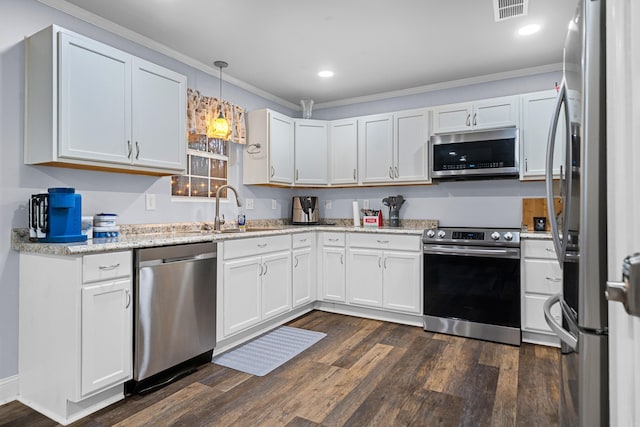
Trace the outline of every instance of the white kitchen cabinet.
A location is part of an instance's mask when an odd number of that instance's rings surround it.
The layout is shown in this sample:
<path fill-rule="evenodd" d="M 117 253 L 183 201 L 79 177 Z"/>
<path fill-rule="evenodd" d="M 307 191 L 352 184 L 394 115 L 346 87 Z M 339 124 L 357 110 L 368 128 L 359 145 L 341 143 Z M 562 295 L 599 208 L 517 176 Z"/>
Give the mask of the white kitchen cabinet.
<path fill-rule="evenodd" d="M 164 175 L 183 173 L 186 167 L 186 77 L 96 41 L 56 26 L 51 26 L 28 38 L 26 42 L 25 111 L 25 163 Z"/>
<path fill-rule="evenodd" d="M 355 233 L 350 233 L 347 266 L 347 286 L 348 300 L 350 304 L 363 305 L 416 314 L 421 313 L 421 302 L 420 298 L 422 285 L 421 274 L 422 269 L 421 265 L 422 255 L 420 248 L 421 241 L 419 236 L 402 236 L 378 234 L 374 235 Z"/>
<path fill-rule="evenodd" d="M 24 253 L 20 253 L 20 296 L 19 373 L 20 401 L 63 424 L 67 424 L 124 398 L 123 383 L 132 378 L 132 255 L 129 251 L 79 256 L 58 256 Z"/>
<path fill-rule="evenodd" d="M 342 302 L 346 302 L 346 284 L 345 233 L 325 232 L 321 234 L 322 249 L 321 250 L 321 263 L 322 267 L 320 280 L 321 286 L 321 299 L 327 301 Z"/>
<path fill-rule="evenodd" d="M 312 302 L 316 299 L 316 250 L 315 233 L 302 233 L 292 235 L 292 305 L 294 308 Z"/>
<path fill-rule="evenodd" d="M 518 126 L 519 114 L 519 96 L 508 96 L 506 97 L 494 98 L 465 103 L 461 103 L 441 106 L 434 108 L 433 117 L 433 133 L 443 133 L 504 127 Z"/>
<path fill-rule="evenodd" d="M 358 123 L 357 119 L 348 119 L 329 122 L 330 162 L 330 184 L 357 184 L 358 180 Z"/>
<path fill-rule="evenodd" d="M 393 177 L 394 181 L 403 182 L 417 181 L 424 182 L 430 182 L 428 171 L 428 144 L 430 132 L 429 127 L 429 123 L 430 111 L 425 109 L 407 111 L 394 114 L 394 154 Z"/>
<path fill-rule="evenodd" d="M 559 346 L 559 340 L 548 326 L 544 318 L 543 304 L 551 296 L 562 292 L 562 271 L 556 258 L 553 242 L 549 239 L 522 238 L 521 243 L 521 324 L 523 341 L 554 346 Z M 554 306 L 551 313 L 557 320 L 561 322 L 561 314 L 558 306 Z"/>
<path fill-rule="evenodd" d="M 394 176 L 393 161 L 394 152 L 393 133 L 393 114 L 381 114 L 379 115 L 369 116 L 363 117 L 358 120 L 359 126 L 358 138 L 359 154 L 359 167 L 362 183 L 380 183 L 391 182 Z"/>
<path fill-rule="evenodd" d="M 557 94 L 555 90 L 544 91 L 526 94 L 522 96 L 522 110 L 521 166 L 521 180 L 545 179 L 547 143 L 549 131 L 557 100 Z M 560 165 L 564 164 L 565 134 L 564 110 L 561 111 L 560 119 L 557 125 L 554 155 L 554 168 L 553 173 L 555 177 L 559 177 L 560 171 Z"/>
<path fill-rule="evenodd" d="M 222 288 L 223 336 L 227 337 L 291 309 L 291 236 L 283 235 L 225 241 L 223 249 L 223 279 Z"/>
<path fill-rule="evenodd" d="M 296 185 L 326 185 L 328 182 L 328 145 L 327 122 L 318 120 L 306 120 L 296 119 L 294 129 L 295 129 L 294 138 L 294 163 L 295 167 L 294 180 Z"/>
<path fill-rule="evenodd" d="M 268 109 L 251 111 L 247 114 L 248 134 L 248 142 L 243 152 L 243 184 L 267 184 L 271 183 L 292 185 L 294 181 L 294 119 Z"/>

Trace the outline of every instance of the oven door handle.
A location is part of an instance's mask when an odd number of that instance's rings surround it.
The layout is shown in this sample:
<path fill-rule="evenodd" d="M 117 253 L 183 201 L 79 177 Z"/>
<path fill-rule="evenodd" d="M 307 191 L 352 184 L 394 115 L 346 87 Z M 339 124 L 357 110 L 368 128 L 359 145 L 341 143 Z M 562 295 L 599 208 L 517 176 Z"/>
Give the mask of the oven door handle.
<path fill-rule="evenodd" d="M 474 256 L 498 258 L 520 259 L 520 250 L 517 248 L 497 248 L 485 249 L 465 246 L 437 245 L 425 245 L 423 248 L 423 253 L 431 255 L 444 255 L 467 256 Z"/>

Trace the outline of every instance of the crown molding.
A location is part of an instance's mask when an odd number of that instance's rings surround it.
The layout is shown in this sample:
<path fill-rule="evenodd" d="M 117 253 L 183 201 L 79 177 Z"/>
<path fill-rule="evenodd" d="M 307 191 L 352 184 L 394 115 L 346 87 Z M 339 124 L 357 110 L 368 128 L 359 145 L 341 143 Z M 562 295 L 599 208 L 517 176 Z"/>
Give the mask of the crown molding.
<path fill-rule="evenodd" d="M 219 69 L 196 60 L 152 39 L 138 33 L 83 9 L 64 0 L 37 0 L 41 3 L 55 9 L 117 35 L 123 38 L 160 53 L 219 79 Z M 224 73 L 222 80 L 234 85 L 249 92 L 293 110 L 301 110 L 300 106 L 283 99 L 241 80 Z"/>

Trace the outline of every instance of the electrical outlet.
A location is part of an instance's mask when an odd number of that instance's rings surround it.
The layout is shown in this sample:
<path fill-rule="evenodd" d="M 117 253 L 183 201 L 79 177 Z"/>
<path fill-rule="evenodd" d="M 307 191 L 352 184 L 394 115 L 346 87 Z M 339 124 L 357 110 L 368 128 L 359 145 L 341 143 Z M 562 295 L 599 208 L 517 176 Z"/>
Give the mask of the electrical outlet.
<path fill-rule="evenodd" d="M 365 209 L 369 209 L 370 207 L 370 203 L 369 199 L 364 199 L 362 204 L 362 208 Z"/>
<path fill-rule="evenodd" d="M 330 200 L 325 200 L 325 209 L 332 209 L 332 201 Z"/>
<path fill-rule="evenodd" d="M 150 211 L 156 209 L 156 195 L 154 194 L 145 194 L 145 206 L 146 210 Z"/>
<path fill-rule="evenodd" d="M 277 201 L 276 199 L 272 199 L 271 208 L 273 209 L 277 209 Z"/>
<path fill-rule="evenodd" d="M 247 199 L 249 198 L 245 199 L 246 209 L 248 210 L 250 210 L 254 209 L 254 199 Z"/>

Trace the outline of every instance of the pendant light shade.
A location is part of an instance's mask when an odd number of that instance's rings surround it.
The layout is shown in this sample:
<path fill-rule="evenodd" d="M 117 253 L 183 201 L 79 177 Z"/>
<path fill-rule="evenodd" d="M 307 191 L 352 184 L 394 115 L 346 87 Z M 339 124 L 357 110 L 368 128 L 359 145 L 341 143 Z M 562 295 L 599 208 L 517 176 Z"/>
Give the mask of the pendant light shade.
<path fill-rule="evenodd" d="M 227 140 L 231 137 L 231 127 L 229 122 L 224 116 L 222 105 L 222 69 L 227 67 L 229 63 L 222 61 L 215 61 L 214 65 L 220 69 L 220 74 L 219 78 L 220 86 L 220 110 L 218 116 L 213 123 L 213 138 Z"/>

